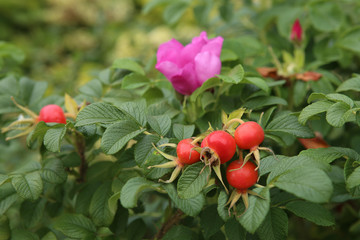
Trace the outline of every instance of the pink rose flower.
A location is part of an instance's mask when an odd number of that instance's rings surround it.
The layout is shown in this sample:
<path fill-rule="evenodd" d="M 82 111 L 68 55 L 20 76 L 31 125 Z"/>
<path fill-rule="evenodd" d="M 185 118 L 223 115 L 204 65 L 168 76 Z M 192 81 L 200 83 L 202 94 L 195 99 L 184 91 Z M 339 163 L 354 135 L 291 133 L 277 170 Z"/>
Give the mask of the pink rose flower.
<path fill-rule="evenodd" d="M 178 42 L 177 40 L 173 39 L 168 42 L 161 44 L 157 52 L 157 60 L 156 69 L 163 73 L 167 79 L 171 82 L 176 91 L 184 95 L 189 95 L 202 85 L 207 80 L 213 77 L 217 74 L 220 74 L 221 66 L 220 56 L 223 40 L 223 38 L 219 36 L 208 40 L 206 32 L 202 32 L 199 37 L 194 37 L 191 43 L 185 46 Z"/>
<path fill-rule="evenodd" d="M 302 39 L 302 34 L 303 32 L 299 19 L 296 19 L 292 27 L 290 38 L 293 41 L 299 43 L 301 43 Z"/>

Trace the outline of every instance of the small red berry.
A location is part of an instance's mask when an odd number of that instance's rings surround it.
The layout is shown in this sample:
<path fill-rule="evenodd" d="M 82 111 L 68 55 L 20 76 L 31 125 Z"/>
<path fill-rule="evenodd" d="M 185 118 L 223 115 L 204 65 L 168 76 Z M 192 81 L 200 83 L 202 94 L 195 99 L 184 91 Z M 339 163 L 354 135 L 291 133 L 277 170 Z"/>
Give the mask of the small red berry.
<path fill-rule="evenodd" d="M 200 159 L 200 153 L 192 149 L 200 146 L 192 144 L 193 139 L 187 138 L 189 139 L 184 139 L 179 142 L 176 149 L 177 153 L 178 161 L 180 164 L 187 164 L 189 165 L 199 161 Z"/>
<path fill-rule="evenodd" d="M 240 149 L 250 149 L 254 147 L 256 147 L 262 143 L 264 139 L 264 131 L 262 127 L 257 123 L 252 121 L 249 121 L 244 123 L 237 127 L 237 128 L 234 135 L 236 143 Z"/>
<path fill-rule="evenodd" d="M 39 118 L 38 116 L 38 121 L 43 121 L 47 123 L 52 123 L 50 122 L 57 123 L 61 123 L 66 124 L 66 118 L 62 109 L 60 106 L 54 104 L 50 104 L 43 107 L 40 111 Z"/>
<path fill-rule="evenodd" d="M 230 160 L 234 155 L 236 151 L 236 144 L 234 139 L 230 134 L 226 132 L 221 130 L 218 130 L 211 133 L 202 140 L 201 146 L 202 148 L 207 147 L 211 149 L 219 156 L 221 164 L 222 164 Z"/>
<path fill-rule="evenodd" d="M 256 165 L 249 161 L 247 161 L 243 166 L 243 160 L 238 160 L 231 162 L 228 167 L 226 173 L 226 177 L 230 185 L 239 190 L 243 190 L 247 189 L 252 186 L 257 182 L 258 176 L 258 171 L 254 169 L 256 169 Z M 232 170 L 235 169 L 237 170 Z"/>

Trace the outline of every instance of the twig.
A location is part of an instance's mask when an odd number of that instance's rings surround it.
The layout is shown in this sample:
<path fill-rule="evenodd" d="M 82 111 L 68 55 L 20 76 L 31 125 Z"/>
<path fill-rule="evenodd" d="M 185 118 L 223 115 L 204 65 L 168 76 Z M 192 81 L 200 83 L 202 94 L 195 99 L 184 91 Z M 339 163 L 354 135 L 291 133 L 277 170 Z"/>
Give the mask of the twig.
<path fill-rule="evenodd" d="M 165 234 L 170 230 L 172 226 L 177 224 L 181 219 L 181 218 L 184 214 L 181 210 L 177 210 L 169 219 L 168 221 L 164 222 L 162 226 L 155 236 L 154 235 L 154 240 L 157 240 L 162 239 Z"/>

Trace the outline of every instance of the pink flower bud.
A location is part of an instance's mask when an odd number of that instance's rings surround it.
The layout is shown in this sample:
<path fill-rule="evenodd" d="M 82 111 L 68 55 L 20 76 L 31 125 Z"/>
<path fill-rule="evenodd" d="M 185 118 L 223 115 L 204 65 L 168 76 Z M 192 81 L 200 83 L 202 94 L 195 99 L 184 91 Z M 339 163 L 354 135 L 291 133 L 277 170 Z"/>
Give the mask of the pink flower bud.
<path fill-rule="evenodd" d="M 293 41 L 299 43 L 302 41 L 302 32 L 303 32 L 299 19 L 296 19 L 292 27 L 290 38 L 292 42 Z"/>
<path fill-rule="evenodd" d="M 176 91 L 184 95 L 189 95 L 202 85 L 208 79 L 220 73 L 221 67 L 220 55 L 223 41 L 223 38 L 219 36 L 208 40 L 206 32 L 202 32 L 198 37 L 193 38 L 191 43 L 185 46 L 178 42 L 177 40 L 173 39 L 168 42 L 161 44 L 157 52 L 157 60 L 156 69 L 163 73 L 167 79 L 171 82 Z"/>

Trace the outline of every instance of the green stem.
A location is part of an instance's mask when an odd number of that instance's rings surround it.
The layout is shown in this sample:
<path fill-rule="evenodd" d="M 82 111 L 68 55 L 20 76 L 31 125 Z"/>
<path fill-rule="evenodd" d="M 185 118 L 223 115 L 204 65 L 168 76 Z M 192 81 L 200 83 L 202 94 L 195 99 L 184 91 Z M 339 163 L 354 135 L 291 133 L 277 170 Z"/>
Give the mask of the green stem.
<path fill-rule="evenodd" d="M 78 179 L 78 182 L 83 183 L 81 182 L 85 182 L 86 174 L 87 168 L 88 170 L 88 165 L 86 160 L 85 151 L 85 141 L 84 136 L 80 133 L 76 131 L 75 132 L 75 139 L 76 149 L 78 153 L 81 160 L 80 168 L 79 172 L 80 175 Z"/>

